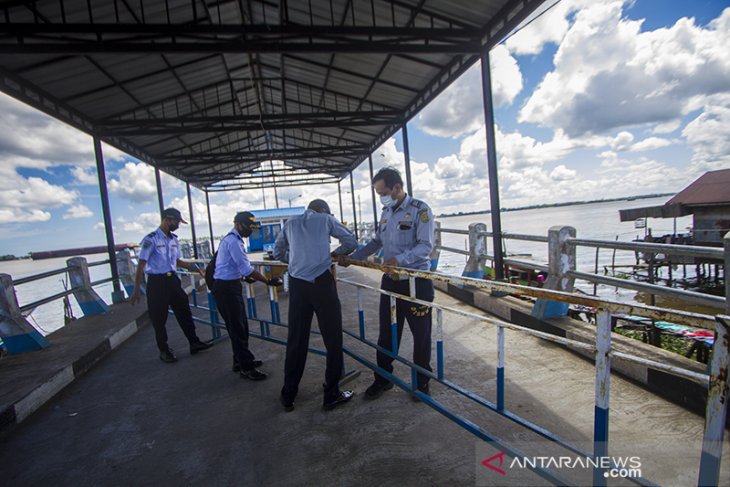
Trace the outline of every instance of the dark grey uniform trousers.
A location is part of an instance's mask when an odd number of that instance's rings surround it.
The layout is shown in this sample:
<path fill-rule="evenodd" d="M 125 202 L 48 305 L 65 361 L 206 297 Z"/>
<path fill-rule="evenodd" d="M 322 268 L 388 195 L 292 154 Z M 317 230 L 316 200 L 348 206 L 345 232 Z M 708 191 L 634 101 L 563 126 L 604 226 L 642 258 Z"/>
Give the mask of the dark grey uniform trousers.
<path fill-rule="evenodd" d="M 432 311 L 430 307 L 415 304 L 401 299 L 396 299 L 397 342 L 399 349 L 403 332 L 404 322 L 407 319 L 414 341 L 413 362 L 428 371 L 432 371 L 430 364 L 431 352 Z M 380 327 L 378 345 L 387 350 L 392 350 L 392 337 L 390 309 L 390 296 L 381 295 L 379 311 Z M 408 279 L 396 281 L 384 274 L 381 281 L 381 289 L 404 295 L 409 295 L 410 284 Z M 416 297 L 421 300 L 432 302 L 434 298 L 434 289 L 432 280 L 416 278 Z M 377 352 L 377 365 L 392 374 L 393 368 L 392 363 L 394 359 L 382 352 Z M 428 384 L 429 377 L 418 373 L 418 387 L 422 387 Z M 383 385 L 389 381 L 375 372 L 375 380 Z"/>
<path fill-rule="evenodd" d="M 166 323 L 168 316 L 168 308 L 172 309 L 179 325 L 190 344 L 199 341 L 196 333 L 188 298 L 181 286 L 180 278 L 172 272 L 171 275 L 161 274 L 147 274 L 146 295 L 149 314 L 154 328 L 157 345 L 161 352 L 168 350 L 168 336 L 166 330 Z"/>
<path fill-rule="evenodd" d="M 288 401 L 293 401 L 298 391 L 298 387 L 302 377 L 307 359 L 309 340 L 313 315 L 316 314 L 319 327 L 327 353 L 326 362 L 324 403 L 334 401 L 340 394 L 338 383 L 342 375 L 343 366 L 341 305 L 337 292 L 335 280 L 329 270 L 316 278 L 314 283 L 290 277 L 289 282 L 289 293 L 288 334 L 285 367 L 285 382 L 281 394 Z"/>

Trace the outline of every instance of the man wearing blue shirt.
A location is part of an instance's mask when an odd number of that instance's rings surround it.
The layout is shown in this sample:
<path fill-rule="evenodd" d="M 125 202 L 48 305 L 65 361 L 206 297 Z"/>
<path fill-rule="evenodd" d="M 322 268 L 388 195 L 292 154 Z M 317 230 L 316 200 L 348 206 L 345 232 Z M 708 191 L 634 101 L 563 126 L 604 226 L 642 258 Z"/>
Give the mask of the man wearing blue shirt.
<path fill-rule="evenodd" d="M 178 228 L 180 223 L 185 223 L 178 209 L 168 208 L 162 212 L 161 224 L 157 230 L 149 234 L 142 240 L 135 280 L 134 290 L 130 300 L 130 304 L 136 304 L 140 299 L 140 287 L 145 273 L 147 277 L 146 294 L 149 313 L 155 332 L 156 341 L 160 352 L 160 359 L 164 362 L 173 364 L 177 359 L 167 344 L 166 322 L 169 308 L 171 307 L 178 323 L 189 342 L 191 355 L 212 346 L 203 342 L 197 337 L 187 296 L 176 273 L 178 267 L 184 268 L 192 272 L 203 272 L 192 264 L 183 261 L 177 236 L 173 232 Z"/>
<path fill-rule="evenodd" d="M 417 270 L 430 271 L 430 254 L 433 248 L 434 225 L 432 212 L 427 204 L 408 195 L 403 189 L 403 181 L 399 172 L 392 168 L 383 168 L 374 176 L 372 183 L 375 191 L 380 197 L 383 209 L 376 235 L 368 244 L 351 255 L 352 260 L 362 260 L 382 248 L 384 264 Z M 413 362 L 430 372 L 432 315 L 430 307 L 416 304 L 405 300 L 396 299 L 397 342 L 399 346 L 406 318 L 414 338 Z M 380 324 L 378 346 L 388 350 L 392 350 L 392 340 L 390 306 L 390 296 L 381 295 L 379 311 Z M 381 281 L 381 289 L 408 296 L 410 289 L 409 279 L 399 279 L 398 274 L 384 274 Z M 434 298 L 433 282 L 429 279 L 415 278 L 415 294 L 418 299 L 431 302 Z M 365 397 L 369 399 L 378 398 L 383 392 L 392 388 L 394 384 L 376 373 L 374 383 L 366 390 Z M 377 365 L 392 374 L 393 368 L 393 358 L 383 353 L 377 352 Z M 429 377 L 419 373 L 417 377 L 417 389 L 429 395 Z"/>
<path fill-rule="evenodd" d="M 332 216 L 326 202 L 317 198 L 311 202 L 303 214 L 289 219 L 277 237 L 273 254 L 275 258 L 288 263 L 289 287 L 288 337 L 285 364 L 285 378 L 280 400 L 286 411 L 294 410 L 294 402 L 306 363 L 312 319 L 316 313 L 323 341 L 327 351 L 323 408 L 328 411 L 350 400 L 353 395 L 353 391 L 340 391 L 338 383 L 342 375 L 343 358 L 342 345 L 342 326 L 341 305 L 338 297 L 335 280 L 330 270 L 333 256 L 345 255 L 357 248 L 357 242 L 353 234 Z M 341 245 L 330 254 L 330 236 L 337 238 Z"/>
<path fill-rule="evenodd" d="M 219 311 L 224 320 L 231 343 L 234 357 L 234 372 L 237 368 L 242 378 L 258 381 L 266 379 L 267 375 L 257 369 L 262 363 L 254 357 L 248 346 L 249 338 L 249 329 L 244 307 L 243 296 L 242 278 L 250 278 L 271 285 L 279 285 L 280 281 L 276 279 L 269 280 L 252 267 L 245 252 L 245 245 L 243 239 L 250 236 L 253 230 L 261 227 L 251 212 L 238 212 L 234 218 L 234 227 L 220 242 L 216 257 L 214 277 L 215 281 L 212 291 Z"/>

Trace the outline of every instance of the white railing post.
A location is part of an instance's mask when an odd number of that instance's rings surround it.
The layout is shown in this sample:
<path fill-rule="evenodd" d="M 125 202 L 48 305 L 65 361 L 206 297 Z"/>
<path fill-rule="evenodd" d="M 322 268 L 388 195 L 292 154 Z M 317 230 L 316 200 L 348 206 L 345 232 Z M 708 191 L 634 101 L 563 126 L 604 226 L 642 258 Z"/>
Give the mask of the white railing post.
<path fill-rule="evenodd" d="M 124 249 L 117 252 L 116 255 L 118 272 L 120 280 L 126 292 L 128 297 L 132 295 L 134 288 L 134 281 L 137 267 L 132 260 L 130 251 L 128 249 Z"/>
<path fill-rule="evenodd" d="M 730 232 L 727 232 L 723 241 L 725 248 L 725 267 L 723 267 L 723 277 L 725 280 L 725 313 L 730 314 Z"/>
<path fill-rule="evenodd" d="M 569 273 L 576 270 L 576 246 L 569 241 L 577 236 L 575 228 L 567 226 L 552 226 L 548 232 L 549 273 L 545 288 L 551 290 L 573 292 L 574 279 Z M 532 311 L 532 316 L 542 319 L 557 317 L 566 315 L 569 307 L 567 303 L 538 299 Z"/>
<path fill-rule="evenodd" d="M 594 454 L 597 464 L 602 463 L 601 458 L 608 456 L 610 387 L 611 361 L 610 357 L 611 343 L 611 313 L 600 309 L 597 314 L 597 321 L 595 367 L 595 378 L 594 433 Z M 593 486 L 606 486 L 605 469 L 598 467 L 593 468 Z"/>
<path fill-rule="evenodd" d="M 730 367 L 730 316 L 718 317 L 709 374 L 710 375 L 705 418 L 704 434 L 698 482 L 698 486 L 708 486 L 719 485 L 720 468 L 722 453 L 723 438 L 727 414 L 729 396 L 728 391 L 729 384 L 728 371 Z"/>
<path fill-rule="evenodd" d="M 68 272 L 70 286 L 77 301 L 84 315 L 92 315 L 104 313 L 108 311 L 109 307 L 92 287 L 89 273 L 87 260 L 83 257 L 74 257 L 67 260 Z"/>
<path fill-rule="evenodd" d="M 20 310 L 15 292 L 13 281 L 11 276 L 7 274 L 0 274 L 0 336 L 6 348 L 9 353 L 17 353 L 41 349 L 47 347 L 48 343 L 44 337 L 30 324 L 22 314 Z"/>
<path fill-rule="evenodd" d="M 461 276 L 482 279 L 484 278 L 487 259 L 487 240 L 484 234 L 487 230 L 486 224 L 482 223 L 473 223 L 469 225 L 469 257 Z"/>
<path fill-rule="evenodd" d="M 430 255 L 431 263 L 431 271 L 434 272 L 437 270 L 440 256 L 440 247 L 442 243 L 441 223 L 438 221 L 434 221 L 434 246 Z"/>

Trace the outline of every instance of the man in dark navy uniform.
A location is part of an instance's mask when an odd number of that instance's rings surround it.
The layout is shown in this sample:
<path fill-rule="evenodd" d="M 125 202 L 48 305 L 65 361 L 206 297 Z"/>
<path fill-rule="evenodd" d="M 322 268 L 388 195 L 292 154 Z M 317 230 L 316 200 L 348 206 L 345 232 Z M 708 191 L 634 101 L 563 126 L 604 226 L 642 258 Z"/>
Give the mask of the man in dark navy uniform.
<path fill-rule="evenodd" d="M 257 360 L 249 348 L 249 328 L 243 300 L 242 278 L 252 279 L 270 285 L 278 286 L 282 281 L 278 278 L 268 279 L 252 267 L 245 252 L 244 238 L 249 237 L 254 229 L 261 227 L 252 213 L 243 211 L 236 214 L 233 221 L 234 227 L 220 242 L 215 263 L 214 282 L 212 291 L 220 313 L 224 320 L 231 342 L 234 358 L 234 371 L 238 371 L 241 377 L 256 381 L 265 380 L 268 376 L 256 368 L 263 363 Z"/>
<path fill-rule="evenodd" d="M 182 256 L 177 236 L 173 232 L 178 228 L 180 223 L 185 223 L 178 209 L 168 208 L 162 212 L 161 223 L 157 230 L 149 234 L 142 240 L 133 294 L 130 298 L 131 304 L 136 304 L 140 298 L 140 288 L 144 274 L 147 274 L 146 294 L 149 313 L 154 328 L 157 345 L 160 352 L 160 358 L 163 362 L 172 363 L 178 360 L 167 344 L 166 322 L 168 314 L 168 307 L 172 309 L 178 323 L 189 342 L 191 354 L 195 354 L 212 346 L 203 342 L 197 337 L 188 298 L 176 273 L 178 267 L 203 274 L 202 270 L 191 264 L 181 260 Z"/>
<path fill-rule="evenodd" d="M 353 253 L 350 257 L 355 260 L 362 260 L 382 248 L 384 264 L 422 271 L 430 271 L 430 254 L 433 248 L 434 222 L 431 210 L 427 204 L 408 195 L 403 189 L 403 181 L 399 172 L 393 168 L 383 168 L 371 180 L 375 191 L 379 195 L 383 207 L 382 214 L 376 235 L 367 245 Z M 396 299 L 397 342 L 400 346 L 405 319 L 409 324 L 414 341 L 413 362 L 430 372 L 432 315 L 430 307 L 413 303 L 405 300 Z M 379 332 L 378 345 L 387 350 L 392 350 L 392 339 L 390 305 L 390 296 L 381 295 L 379 311 Z M 381 289 L 408 296 L 410 292 L 410 283 L 407 277 L 400 279 L 399 274 L 384 274 L 381 281 Z M 432 302 L 434 298 L 433 282 L 429 279 L 415 278 L 415 295 L 417 299 Z M 375 372 L 375 382 L 366 390 L 365 397 L 369 399 L 378 398 L 383 392 L 392 388 L 394 384 Z M 393 368 L 393 358 L 378 351 L 377 356 L 377 365 L 392 374 Z M 417 377 L 417 389 L 423 393 L 429 394 L 429 377 L 419 373 Z M 346 260 L 342 258 L 341 263 L 346 264 Z"/>

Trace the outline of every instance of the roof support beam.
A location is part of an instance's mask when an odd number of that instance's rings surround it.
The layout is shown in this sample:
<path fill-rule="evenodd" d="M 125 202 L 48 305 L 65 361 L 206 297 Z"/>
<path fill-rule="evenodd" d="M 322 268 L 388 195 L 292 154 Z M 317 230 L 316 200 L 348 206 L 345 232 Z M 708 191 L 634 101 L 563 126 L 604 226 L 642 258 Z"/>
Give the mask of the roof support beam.
<path fill-rule="evenodd" d="M 0 43 L 0 53 L 38 54 L 43 53 L 72 54 L 113 53 L 312 53 L 447 53 L 452 54 L 479 53 L 479 29 L 469 28 L 371 27 L 351 26 L 253 25 L 179 24 L 57 24 L 13 23 L 0 25 L 0 35 L 7 36 L 5 42 Z"/>
<path fill-rule="evenodd" d="M 152 119 L 141 123 L 134 121 L 113 124 L 107 123 L 97 128 L 97 133 L 103 136 L 110 135 L 122 136 L 143 135 L 154 135 L 196 133 L 238 131 L 277 130 L 324 128 L 344 128 L 366 126 L 388 125 L 402 122 L 402 118 L 399 114 L 387 116 L 359 116 L 355 114 L 338 117 L 327 117 L 326 114 L 320 114 L 326 116 L 314 117 L 309 121 L 299 119 L 294 116 L 287 120 L 279 117 L 278 121 L 249 121 L 233 116 L 214 117 L 180 118 L 176 123 L 174 119 L 166 119 L 159 121 Z M 259 118 L 265 119 L 270 117 L 265 115 Z"/>

